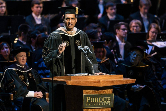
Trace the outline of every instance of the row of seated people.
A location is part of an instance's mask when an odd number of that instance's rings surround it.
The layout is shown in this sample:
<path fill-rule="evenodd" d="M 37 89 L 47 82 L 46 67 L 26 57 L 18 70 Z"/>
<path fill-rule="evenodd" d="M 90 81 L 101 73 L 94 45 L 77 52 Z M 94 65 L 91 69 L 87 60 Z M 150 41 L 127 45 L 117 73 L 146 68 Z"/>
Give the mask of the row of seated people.
<path fill-rule="evenodd" d="M 156 46 L 152 45 L 152 41 L 156 41 L 157 35 L 160 31 L 160 27 L 157 24 L 153 23 L 150 26 L 147 34 L 146 35 L 146 41 L 139 39 L 135 38 L 135 41 L 132 41 L 136 44 L 133 46 L 140 46 L 138 47 L 140 48 L 136 47 L 133 51 L 131 43 L 128 42 L 126 38 L 127 38 L 128 33 L 128 27 L 126 23 L 122 22 L 115 24 L 114 28 L 116 32 L 116 35 L 110 32 L 106 32 L 102 34 L 101 33 L 101 28 L 96 26 L 92 24 L 87 27 L 86 28 L 88 36 L 90 40 L 94 46 L 94 50 L 99 66 L 99 70 L 102 72 L 111 74 L 115 73 L 116 74 L 123 74 L 125 78 L 126 77 L 133 78 L 137 79 L 135 87 L 131 85 L 127 86 L 128 93 L 129 91 L 130 93 L 126 96 L 129 97 L 129 101 L 135 103 L 139 103 L 140 106 L 144 104 L 150 104 L 145 102 L 149 101 L 151 100 L 144 100 L 149 98 L 151 96 L 147 96 L 144 92 L 148 91 L 152 91 L 148 93 L 149 95 L 154 94 L 159 95 L 155 92 L 160 92 L 159 96 L 157 96 L 157 100 L 154 100 L 159 106 L 156 107 L 160 107 L 161 103 L 160 104 L 161 97 L 165 97 L 164 90 L 166 90 L 162 87 L 165 86 L 165 71 L 163 72 L 160 61 L 161 57 L 162 57 L 160 53 L 165 50 L 162 50 Z M 139 27 L 132 27 L 130 28 L 132 32 L 137 31 L 139 28 L 138 33 L 140 30 L 140 22 L 137 21 L 133 24 L 129 24 L 132 25 L 136 25 Z M 114 91 L 121 95 L 121 94 L 120 93 L 124 92 L 125 86 L 121 88 L 119 89 L 124 89 L 120 92 L 118 87 L 115 87 Z M 153 89 L 151 89 L 145 88 L 144 85 L 149 87 Z M 162 78 L 162 86 L 160 82 Z M 156 108 L 152 107 L 150 107 L 154 109 Z M 123 97 L 125 95 L 123 94 L 122 94 Z M 124 46 L 120 46 L 123 45 L 124 42 Z M 123 61 L 122 59 L 118 58 L 123 58 Z M 155 89 L 156 91 L 153 91 Z M 140 110 L 142 110 L 141 107 Z M 156 84 L 154 85 L 151 84 Z"/>
<path fill-rule="evenodd" d="M 160 94 L 162 94 L 165 92 L 158 82 L 153 72 L 150 68 L 149 66 L 142 62 L 144 54 L 143 50 L 141 48 L 135 47 L 131 49 L 131 53 L 129 57 L 121 64 L 116 68 L 116 73 L 120 74 L 118 73 L 124 74 L 125 77 L 129 77 L 132 78 L 137 79 L 137 81 L 135 85 L 131 85 L 125 86 L 123 87 L 127 87 L 130 93 L 129 98 L 130 102 L 134 103 L 136 102 L 138 106 L 134 106 L 136 107 L 140 107 L 140 111 L 147 109 L 152 109 L 156 111 L 161 110 L 160 103 Z M 35 92 L 31 94 L 30 95 L 30 91 L 43 91 L 41 90 L 47 91 L 45 86 L 40 77 L 33 69 L 29 68 L 27 64 L 26 63 L 26 54 L 29 50 L 30 49 L 19 47 L 12 52 L 16 61 L 17 62 L 7 68 L 4 73 L 5 74 L 3 79 L 2 80 L 3 83 L 5 88 L 5 92 L 12 92 L 14 95 L 14 102 L 16 106 L 15 108 L 18 110 L 21 108 L 23 101 L 24 97 L 34 97 L 41 98 L 43 99 L 35 99 L 33 98 L 33 104 L 36 104 L 41 106 L 44 105 L 46 109 L 44 109 L 44 111 L 48 110 L 48 106 L 46 105 L 46 101 L 41 97 L 43 97 L 42 93 L 40 92 Z M 94 44 L 96 56 L 100 65 L 101 66 L 99 66 L 101 71 L 106 72 L 100 67 L 104 67 L 101 64 L 105 63 L 105 61 L 102 62 L 98 60 L 102 57 L 99 52 L 99 56 L 97 50 L 101 48 L 103 49 L 103 43 L 105 42 L 100 42 L 96 41 L 98 42 L 91 42 Z M 140 98 L 134 99 L 139 96 L 138 95 L 139 93 Z M 34 84 L 38 85 L 35 88 Z M 115 92 L 117 88 L 115 86 Z M 147 94 L 147 90 L 148 92 L 148 97 Z M 100 45 L 101 47 L 98 46 Z M 144 69 L 141 68 L 143 67 Z M 34 80 L 35 77 L 35 82 Z M 132 100 L 137 100 L 135 101 Z"/>
<path fill-rule="evenodd" d="M 15 49 L 15 47 L 19 46 L 23 46 L 27 47 L 30 51 L 30 57 L 28 57 L 29 61 L 28 65 L 38 70 L 39 73 L 43 73 L 42 77 L 49 77 L 49 71 L 45 66 L 42 60 L 42 48 L 44 44 L 44 41 L 48 36 L 44 34 L 39 34 L 39 31 L 29 32 L 31 34 L 28 34 L 29 26 L 24 24 L 22 25 L 20 25 L 18 33 L 18 38 L 15 38 L 15 41 L 12 41 L 12 48 Z M 115 41 L 116 40 L 114 44 L 117 44 L 114 46 L 110 46 L 110 45 L 112 41 L 110 41 L 111 38 L 109 34 L 108 37 L 102 35 L 100 26 L 97 30 L 89 29 L 86 31 L 90 39 L 90 41 L 98 40 L 103 39 L 101 40 L 106 40 L 105 47 L 107 51 L 107 57 L 109 57 L 112 61 L 114 58 L 111 54 L 111 50 L 115 51 L 117 53 L 114 55 L 118 56 L 115 58 L 126 58 L 132 45 L 126 40 L 127 36 L 127 24 L 122 22 L 115 25 L 115 29 L 117 32 Z M 152 23 L 150 27 L 150 29 L 148 33 L 147 32 L 148 47 L 145 51 L 150 55 L 154 57 L 156 60 L 160 61 L 161 55 L 163 55 L 159 53 L 161 53 L 160 48 L 156 47 L 157 46 L 152 46 L 151 41 L 157 40 L 156 39 L 157 35 L 160 31 L 160 29 L 158 25 L 154 23 Z M 11 51 L 5 51 L 7 48 L 5 50 L 5 47 L 9 47 L 8 48 L 9 49 L 11 43 L 7 44 L 9 45 L 3 44 L 2 43 L 1 50 L 4 50 L 4 54 L 7 52 L 7 56 L 6 57 L 1 55 L 1 61 L 9 60 L 9 61 L 13 59 L 9 56 L 10 52 Z M 124 48 L 121 45 L 121 43 L 125 43 Z M 40 66 L 42 68 L 36 68 L 36 66 Z M 0 38 L 2 39 L 1 42 L 2 42 L 5 37 Z M 43 68 L 44 68 L 44 70 L 40 70 Z M 135 41 L 139 41 L 139 39 L 137 38 L 138 40 Z M 115 35 L 113 34 L 111 33 L 111 35 Z M 3 69 L 0 70 L 3 71 Z"/>
<path fill-rule="evenodd" d="M 28 17 L 27 15 L 25 22 L 32 28 L 32 30 L 36 29 L 41 31 L 39 32 L 45 32 L 49 34 L 51 31 L 55 30 L 57 25 L 63 21 L 62 18 L 62 12 L 61 12 L 56 16 L 55 16 L 50 20 L 41 15 L 43 8 L 43 4 L 41 1 L 37 0 L 33 1 L 32 1 L 31 5 L 32 15 L 31 13 Z M 127 22 L 129 22 L 134 19 L 138 20 L 140 21 L 142 25 L 141 32 L 147 32 L 148 30 L 149 25 L 152 23 L 156 23 L 161 26 L 161 30 L 164 31 L 165 29 L 165 22 L 164 16 L 161 17 L 159 21 L 159 18 L 155 18 L 155 16 L 149 13 L 148 13 L 151 6 L 151 1 L 149 0 L 140 0 L 139 5 L 139 11 L 130 15 L 128 18 Z M 107 32 L 109 31 L 114 32 L 112 26 L 113 25 L 118 22 L 116 21 L 112 24 L 112 22 L 110 21 L 118 20 L 124 21 L 124 17 L 116 13 L 116 4 L 115 4 L 111 2 L 107 2 L 105 6 L 105 8 L 106 14 L 101 16 L 97 18 L 96 19 L 90 16 L 86 18 L 86 20 L 83 19 L 81 22 L 83 22 L 83 26 L 84 24 L 85 26 L 92 22 L 96 21 L 96 23 L 99 23 L 102 27 L 102 32 Z M 5 15 L 7 13 L 6 9 L 6 5 L 4 1 L 1 1 L 0 4 L 1 9 L 0 12 L 1 16 Z M 71 3 L 70 5 L 75 6 L 79 5 L 77 4 L 75 5 Z M 61 6 L 65 6 L 63 2 Z M 81 27 L 83 30 L 83 27 L 82 26 L 78 26 Z M 80 22 L 79 20 L 78 22 Z M 85 21 L 87 22 L 84 22 Z"/>
<path fill-rule="evenodd" d="M 129 101 L 129 102 L 134 104 L 133 109 L 141 111 L 147 110 L 151 111 L 152 110 L 157 111 L 162 111 L 161 104 L 161 98 L 165 98 L 165 90 L 162 86 L 154 72 L 152 68 L 153 63 L 151 62 L 152 60 L 151 59 L 155 60 L 155 59 L 147 54 L 142 49 L 147 47 L 147 45 L 142 43 L 141 43 L 135 47 L 130 48 L 130 52 L 126 58 L 121 62 L 113 61 L 106 57 L 106 50 L 103 45 L 104 43 L 105 45 L 105 41 L 93 41 L 94 49 L 94 50 L 99 67 L 98 69 L 102 72 L 106 73 L 115 74 L 122 74 L 126 78 L 131 78 L 136 79 L 136 80 L 135 84 L 119 86 L 114 86 L 114 94 L 119 96 L 124 99 Z M 116 41 L 115 38 L 112 37 L 112 41 Z M 107 34 L 103 34 L 108 36 L 108 32 Z M 128 92 L 125 94 L 126 90 Z"/>

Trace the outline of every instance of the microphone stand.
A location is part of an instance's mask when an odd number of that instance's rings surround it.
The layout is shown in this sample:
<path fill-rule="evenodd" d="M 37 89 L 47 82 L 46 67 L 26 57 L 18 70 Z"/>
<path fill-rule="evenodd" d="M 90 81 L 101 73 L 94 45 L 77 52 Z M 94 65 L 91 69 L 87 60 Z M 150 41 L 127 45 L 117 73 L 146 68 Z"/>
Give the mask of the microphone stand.
<path fill-rule="evenodd" d="M 53 81 L 54 83 L 53 77 L 54 79 L 53 72 L 53 68 L 51 74 L 52 72 L 52 89 L 51 87 L 52 91 L 52 110 L 54 111 L 54 105 L 53 107 L 54 103 L 54 90 Z"/>
<path fill-rule="evenodd" d="M 88 51 L 89 51 L 90 53 L 92 53 L 89 48 L 81 48 L 81 46 L 78 46 L 78 49 L 81 50 L 84 54 L 86 59 L 88 60 L 89 63 L 91 64 L 91 67 L 92 67 L 92 74 L 94 74 L 94 67 L 93 66 L 92 60 L 91 60 L 88 58 Z M 85 47 L 88 47 L 88 46 L 85 46 Z M 87 50 L 89 50 L 87 51 Z"/>

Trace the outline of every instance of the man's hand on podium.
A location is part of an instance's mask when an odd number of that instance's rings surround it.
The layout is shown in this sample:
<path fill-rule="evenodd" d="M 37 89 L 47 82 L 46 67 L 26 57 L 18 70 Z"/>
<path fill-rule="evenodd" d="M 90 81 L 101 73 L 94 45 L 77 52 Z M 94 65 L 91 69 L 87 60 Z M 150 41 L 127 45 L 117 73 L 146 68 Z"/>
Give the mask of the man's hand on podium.
<path fill-rule="evenodd" d="M 110 75 L 102 72 L 100 72 L 98 73 L 94 73 L 94 75 Z"/>

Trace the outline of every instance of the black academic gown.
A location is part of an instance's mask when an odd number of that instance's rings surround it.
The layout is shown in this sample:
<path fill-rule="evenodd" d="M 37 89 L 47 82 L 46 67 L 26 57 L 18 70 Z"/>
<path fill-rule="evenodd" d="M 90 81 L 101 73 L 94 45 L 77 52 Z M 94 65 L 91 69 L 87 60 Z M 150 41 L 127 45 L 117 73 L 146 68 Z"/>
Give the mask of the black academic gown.
<path fill-rule="evenodd" d="M 106 59 L 102 61 L 101 59 L 97 58 L 96 58 L 98 63 L 98 67 L 101 72 L 108 74 L 114 73 L 115 68 L 116 66 L 114 62 L 113 62 L 108 58 L 106 58 Z"/>
<path fill-rule="evenodd" d="M 164 92 L 163 91 L 163 89 L 160 83 L 158 82 L 156 77 L 152 71 L 152 70 L 149 66 L 142 63 L 138 66 L 132 66 L 132 65 L 129 60 L 129 56 L 128 58 L 126 58 L 124 62 L 117 67 L 116 73 L 121 74 L 126 78 L 129 78 L 136 79 L 135 85 L 136 84 L 142 85 L 146 85 L 143 89 L 139 91 L 135 91 L 131 90 L 132 85 L 134 85 L 135 84 L 128 85 L 126 87 L 128 95 L 129 101 L 133 103 L 138 105 L 139 103 L 139 107 L 145 105 L 150 105 L 150 107 L 151 111 L 158 111 L 162 110 L 160 108 L 161 99 L 160 101 L 160 93 Z M 140 66 L 142 67 L 139 67 Z"/>
<path fill-rule="evenodd" d="M 92 61 L 93 64 L 97 64 L 96 58 L 89 40 L 87 34 L 81 30 L 77 29 L 76 34 L 72 36 L 68 35 L 67 33 L 62 31 L 59 29 L 55 30 L 57 31 L 52 32 L 46 40 L 45 40 L 43 52 L 43 58 L 46 65 L 50 70 L 52 74 L 49 76 L 63 76 L 67 74 L 80 73 L 92 73 L 92 66 L 86 59 L 84 53 L 78 50 L 78 46 L 83 46 L 81 47 L 88 46 L 93 53 L 94 54 L 88 54 L 88 56 Z M 54 84 L 54 98 L 52 98 L 52 87 L 48 87 L 50 88 L 50 96 L 50 106 L 54 100 L 54 103 L 53 103 L 56 110 L 61 111 L 66 111 L 65 106 L 65 98 L 64 87 L 65 86 L 61 85 Z M 59 56 L 57 55 L 58 53 L 58 47 L 62 42 L 66 42 L 66 46 L 67 45 L 64 52 Z M 52 86 L 51 83 L 50 86 Z M 49 107 L 52 108 L 52 106 Z M 52 111 L 54 111 L 53 108 Z M 66 71 L 67 69 L 67 73 Z"/>
<path fill-rule="evenodd" d="M 26 65 L 25 64 L 24 68 L 19 65 L 15 63 L 7 68 L 4 73 L 4 77 L 3 81 L 4 87 L 8 86 L 9 82 L 9 81 L 13 80 L 12 85 L 15 86 L 14 88 L 10 90 L 6 90 L 7 93 L 11 93 L 11 91 L 14 95 L 14 102 L 17 107 L 21 110 L 23 103 L 24 99 L 27 99 L 26 95 L 27 95 L 29 91 L 42 91 L 42 92 L 44 95 L 47 90 L 46 87 L 44 83 L 40 77 L 37 73 L 36 71 L 31 68 L 30 68 Z M 31 99 L 32 105 L 39 105 L 43 110 L 44 111 L 49 111 L 49 107 L 48 104 L 44 98 L 44 97 L 40 99 L 36 98 L 33 98 Z M 25 106 L 28 108 L 30 107 Z"/>
<path fill-rule="evenodd" d="M 45 41 L 43 53 L 43 58 L 46 65 L 46 66 L 50 68 L 54 76 L 63 76 L 65 75 L 64 71 L 65 67 L 69 67 L 65 65 L 65 61 L 63 60 L 68 60 L 65 58 L 69 58 L 73 60 L 68 64 L 72 66 L 72 68 L 70 72 L 77 73 L 78 73 L 77 68 L 81 69 L 79 73 L 92 73 L 91 66 L 91 65 L 86 59 L 84 53 L 78 50 L 78 46 L 83 46 L 81 47 L 88 46 L 92 52 L 92 54 L 89 53 L 88 56 L 92 62 L 93 64 L 97 64 L 96 58 L 89 40 L 86 33 L 81 30 L 77 29 L 77 31 L 75 35 L 73 36 L 68 35 L 67 33 L 60 30 L 57 30 L 51 33 L 47 39 Z M 58 58 L 58 47 L 62 42 L 66 42 L 67 46 L 66 45 L 66 50 Z M 76 65 L 76 64 L 80 64 L 78 68 Z M 77 37 L 75 36 L 80 35 Z M 74 38 L 75 37 L 77 38 Z M 79 61 L 76 61 L 77 60 Z"/>
<path fill-rule="evenodd" d="M 14 63 L 13 58 L 11 57 L 9 57 L 9 61 L 7 61 L 0 53 L 0 72 L 4 72 L 5 69 L 9 66 Z"/>

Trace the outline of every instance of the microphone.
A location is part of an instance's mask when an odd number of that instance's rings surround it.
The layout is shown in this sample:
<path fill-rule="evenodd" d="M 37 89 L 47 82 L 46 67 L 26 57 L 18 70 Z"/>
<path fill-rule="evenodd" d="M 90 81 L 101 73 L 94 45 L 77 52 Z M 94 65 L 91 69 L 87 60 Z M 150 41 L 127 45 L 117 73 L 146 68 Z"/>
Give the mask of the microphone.
<path fill-rule="evenodd" d="M 88 46 L 84 46 L 84 50 L 86 50 L 90 52 L 92 55 L 92 53 L 89 47 Z"/>
<path fill-rule="evenodd" d="M 86 52 L 85 51 L 83 47 L 82 49 L 82 46 L 78 46 L 78 48 L 79 50 L 84 52 L 84 53 L 88 53 Z"/>

